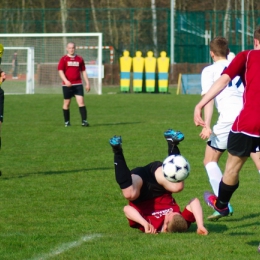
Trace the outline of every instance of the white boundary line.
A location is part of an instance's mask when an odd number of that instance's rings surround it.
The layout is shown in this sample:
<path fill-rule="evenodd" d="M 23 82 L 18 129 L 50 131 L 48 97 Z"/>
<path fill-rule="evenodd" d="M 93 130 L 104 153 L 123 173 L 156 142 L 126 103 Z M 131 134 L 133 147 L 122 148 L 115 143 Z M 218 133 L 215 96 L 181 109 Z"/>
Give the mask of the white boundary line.
<path fill-rule="evenodd" d="M 40 255 L 37 256 L 30 259 L 31 260 L 45 260 L 50 258 L 61 254 L 73 248 L 78 247 L 84 243 L 94 239 L 97 238 L 101 237 L 103 235 L 98 234 L 95 234 L 91 235 L 87 235 L 80 238 L 79 240 L 61 244 L 62 245 L 58 246 L 52 250 L 48 253 Z"/>

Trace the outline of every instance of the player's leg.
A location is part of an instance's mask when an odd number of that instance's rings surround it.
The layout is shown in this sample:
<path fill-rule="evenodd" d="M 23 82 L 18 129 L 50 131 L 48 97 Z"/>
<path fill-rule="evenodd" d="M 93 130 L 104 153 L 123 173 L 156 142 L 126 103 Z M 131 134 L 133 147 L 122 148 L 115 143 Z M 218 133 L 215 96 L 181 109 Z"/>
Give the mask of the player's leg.
<path fill-rule="evenodd" d="M 69 109 L 72 96 L 71 89 L 68 87 L 64 86 L 62 87 L 64 100 L 63 101 L 63 118 L 64 116 L 65 127 L 66 127 L 70 126 L 70 111 Z"/>
<path fill-rule="evenodd" d="M 218 196 L 219 183 L 221 182 L 222 177 L 222 173 L 219 167 L 218 163 L 219 159 L 223 153 L 223 152 L 217 150 L 211 147 L 209 142 L 206 147 L 205 151 L 204 162 L 204 166 L 208 175 L 209 181 L 213 191 L 216 196 Z M 222 215 L 216 211 L 214 211 L 209 217 L 208 215 L 208 220 L 213 221 L 215 221 L 222 217 Z M 233 210 L 231 206 L 230 207 L 232 213 L 233 215 Z"/>
<path fill-rule="evenodd" d="M 218 192 L 219 184 L 222 178 L 222 173 L 218 165 L 218 162 L 220 158 L 223 153 L 222 151 L 215 149 L 209 145 L 211 144 L 209 143 L 208 143 L 205 150 L 204 162 L 204 166 L 208 175 L 209 181 L 213 190 L 215 195 L 218 196 Z"/>
<path fill-rule="evenodd" d="M 205 151 L 204 162 L 204 166 L 209 177 L 209 181 L 211 185 L 215 195 L 218 196 L 219 184 L 222 179 L 222 173 L 219 167 L 218 162 L 221 156 L 225 151 L 227 149 L 227 145 L 228 137 L 232 124 L 230 123 L 221 122 L 219 119 L 217 124 L 213 126 L 213 132 L 208 140 L 207 145 Z M 215 210 L 214 213 L 207 218 L 212 221 L 217 220 L 223 216 Z M 229 215 L 233 215 L 233 208 L 229 203 Z"/>
<path fill-rule="evenodd" d="M 220 183 L 222 179 L 222 173 L 219 167 L 218 162 L 220 158 L 223 153 L 222 151 L 219 151 L 207 145 L 206 147 L 204 161 L 204 165 L 209 178 L 209 181 L 215 195 L 218 196 L 219 186 Z M 214 211 L 212 215 L 208 216 L 208 220 L 213 221 L 215 221 L 222 217 L 222 216 L 218 211 Z M 229 208 L 229 215 L 233 215 L 234 210 L 233 209 L 229 202 L 228 206 Z"/>
<path fill-rule="evenodd" d="M 4 108 L 4 92 L 2 88 L 0 88 L 0 121 L 3 122 Z"/>
<path fill-rule="evenodd" d="M 139 197 L 141 187 L 142 185 L 142 180 L 140 176 L 133 174 L 132 174 L 127 165 L 123 154 L 122 145 L 122 140 L 121 136 L 115 136 L 111 138 L 110 138 L 109 142 L 112 148 L 114 155 L 114 160 L 115 174 L 116 180 L 121 189 L 123 194 L 126 199 L 130 200 L 134 200 Z"/>
<path fill-rule="evenodd" d="M 255 165 L 257 169 L 259 174 L 260 174 L 260 156 L 259 147 L 257 147 L 257 149 L 255 153 L 252 152 L 250 155 L 250 156 L 255 164 Z"/>
<path fill-rule="evenodd" d="M 219 196 L 217 197 L 211 193 L 204 194 L 204 198 L 207 204 L 216 210 L 221 214 L 225 216 L 229 214 L 228 204 L 233 194 L 239 186 L 239 173 L 242 167 L 246 161 L 250 154 L 259 144 L 258 138 L 251 137 L 240 133 L 234 133 L 230 132 L 228 140 L 228 157 L 224 174 L 219 186 Z"/>
<path fill-rule="evenodd" d="M 77 105 L 78 103 L 79 111 L 81 116 L 82 122 L 82 126 L 87 127 L 89 126 L 89 123 L 87 121 L 87 109 L 84 102 L 84 94 L 83 85 L 78 85 L 74 87 L 74 94 L 76 99 Z"/>
<path fill-rule="evenodd" d="M 184 139 L 184 135 L 180 131 L 176 131 L 172 129 L 168 129 L 168 130 L 164 132 L 164 136 L 168 144 L 168 155 L 180 154 L 180 151 L 177 145 Z"/>

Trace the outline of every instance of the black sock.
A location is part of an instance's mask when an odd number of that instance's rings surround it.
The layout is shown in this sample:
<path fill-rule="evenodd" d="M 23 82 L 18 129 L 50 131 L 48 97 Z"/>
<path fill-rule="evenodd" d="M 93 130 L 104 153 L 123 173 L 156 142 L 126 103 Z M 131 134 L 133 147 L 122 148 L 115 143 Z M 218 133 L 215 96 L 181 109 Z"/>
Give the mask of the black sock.
<path fill-rule="evenodd" d="M 126 163 L 122 150 L 121 148 L 121 150 L 117 150 L 114 154 L 114 158 L 115 174 L 116 180 L 122 190 L 132 185 L 132 181 L 131 172 L 127 166 Z"/>
<path fill-rule="evenodd" d="M 239 186 L 239 182 L 235 185 L 228 185 L 226 184 L 221 180 L 219 187 L 219 195 L 216 203 L 216 207 L 220 209 L 226 208 L 227 207 L 230 200 L 232 196 L 235 191 Z"/>
<path fill-rule="evenodd" d="M 64 121 L 66 122 L 70 121 L 70 113 L 69 109 L 67 110 L 63 109 Z"/>
<path fill-rule="evenodd" d="M 81 106 L 83 107 L 79 107 L 79 111 L 81 115 L 82 121 L 85 120 L 86 122 L 87 118 L 87 111 L 86 106 Z"/>
<path fill-rule="evenodd" d="M 177 155 L 175 154 L 180 155 L 180 151 L 177 145 L 172 144 L 168 142 L 168 153 L 169 157 L 171 155 Z"/>

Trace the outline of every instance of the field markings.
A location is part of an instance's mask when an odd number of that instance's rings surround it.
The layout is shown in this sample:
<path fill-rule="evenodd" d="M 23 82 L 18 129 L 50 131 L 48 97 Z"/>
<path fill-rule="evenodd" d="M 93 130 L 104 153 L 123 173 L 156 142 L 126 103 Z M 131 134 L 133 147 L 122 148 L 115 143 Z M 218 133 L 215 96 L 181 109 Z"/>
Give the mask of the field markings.
<path fill-rule="evenodd" d="M 99 234 L 94 234 L 92 235 L 87 235 L 80 238 L 79 240 L 61 244 L 61 245 L 55 248 L 51 251 L 48 253 L 40 255 L 30 259 L 31 260 L 45 260 L 50 258 L 61 254 L 73 248 L 81 246 L 84 243 L 94 239 L 97 238 L 101 237 L 101 235 Z"/>

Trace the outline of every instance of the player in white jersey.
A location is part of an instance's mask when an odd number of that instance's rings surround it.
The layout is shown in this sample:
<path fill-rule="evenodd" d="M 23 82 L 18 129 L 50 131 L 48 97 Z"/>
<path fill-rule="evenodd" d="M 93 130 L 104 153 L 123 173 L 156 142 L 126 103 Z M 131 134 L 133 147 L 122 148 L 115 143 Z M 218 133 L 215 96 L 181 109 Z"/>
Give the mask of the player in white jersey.
<path fill-rule="evenodd" d="M 203 162 L 209 178 L 209 181 L 216 196 L 218 196 L 218 192 L 219 184 L 222 178 L 222 173 L 218 165 L 218 161 L 223 153 L 227 148 L 227 141 L 230 130 L 243 105 L 243 97 L 244 87 L 242 82 L 239 77 L 235 77 L 225 89 L 216 96 L 214 100 L 210 101 L 204 108 L 204 119 L 206 126 L 201 130 L 200 137 L 203 139 L 208 139 Z M 229 52 L 227 39 L 220 37 L 215 37 L 210 43 L 210 54 L 214 63 L 204 68 L 201 75 L 202 96 L 206 94 L 213 84 L 221 75 L 222 71 L 231 63 L 226 59 Z M 211 123 L 214 107 L 214 102 L 219 114 L 217 122 L 211 130 Z M 252 157 L 259 171 L 260 169 L 260 164 L 259 153 L 255 153 Z M 222 215 L 216 211 L 207 218 L 210 220 L 218 220 Z M 231 216 L 233 213 L 233 209 L 229 203 L 229 211 Z"/>

